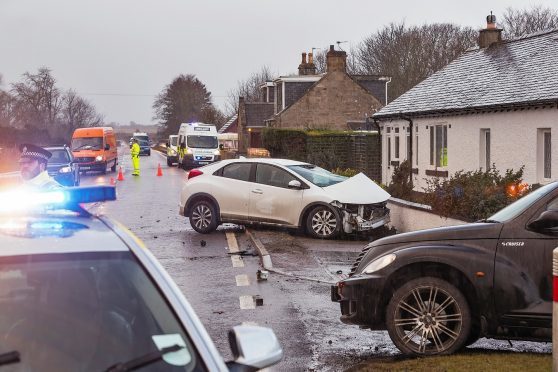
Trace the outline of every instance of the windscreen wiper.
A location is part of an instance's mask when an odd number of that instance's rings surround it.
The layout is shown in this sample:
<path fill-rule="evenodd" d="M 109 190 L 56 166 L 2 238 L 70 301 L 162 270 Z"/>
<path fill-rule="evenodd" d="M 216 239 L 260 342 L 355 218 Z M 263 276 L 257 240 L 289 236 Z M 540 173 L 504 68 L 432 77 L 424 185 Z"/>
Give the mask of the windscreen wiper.
<path fill-rule="evenodd" d="M 149 365 L 162 359 L 164 355 L 181 350 L 185 347 L 176 344 L 175 345 L 163 348 L 159 351 L 155 351 L 139 357 L 133 359 L 127 362 L 115 364 L 107 369 L 106 372 L 117 372 L 132 371 L 143 367 Z"/>
<path fill-rule="evenodd" d="M 475 222 L 484 223 L 500 223 L 500 221 L 489 219 L 482 219 Z"/>
<path fill-rule="evenodd" d="M 8 352 L 1 354 L 0 355 L 0 365 L 4 365 L 16 363 L 20 362 L 20 353 L 17 351 L 10 351 L 12 352 Z"/>
<path fill-rule="evenodd" d="M 72 151 L 78 151 L 80 149 L 87 147 L 92 147 L 92 145 L 87 144 L 83 144 L 85 145 L 82 145 L 72 149 Z"/>

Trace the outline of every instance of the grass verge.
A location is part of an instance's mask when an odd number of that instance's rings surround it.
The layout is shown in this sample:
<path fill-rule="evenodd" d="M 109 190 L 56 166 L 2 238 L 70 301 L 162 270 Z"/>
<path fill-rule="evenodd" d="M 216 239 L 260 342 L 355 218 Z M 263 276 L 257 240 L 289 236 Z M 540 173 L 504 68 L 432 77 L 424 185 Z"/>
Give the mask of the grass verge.
<path fill-rule="evenodd" d="M 546 354 L 526 353 L 508 352 L 481 352 L 477 353 L 467 353 L 444 356 L 417 358 L 404 358 L 400 357 L 392 358 L 379 358 L 375 360 L 360 364 L 347 370 L 346 372 L 399 371 L 426 371 L 430 372 L 477 371 L 489 371 L 493 372 L 502 371 L 508 372 L 519 371 L 527 371 L 531 372 L 552 370 L 552 354 Z"/>

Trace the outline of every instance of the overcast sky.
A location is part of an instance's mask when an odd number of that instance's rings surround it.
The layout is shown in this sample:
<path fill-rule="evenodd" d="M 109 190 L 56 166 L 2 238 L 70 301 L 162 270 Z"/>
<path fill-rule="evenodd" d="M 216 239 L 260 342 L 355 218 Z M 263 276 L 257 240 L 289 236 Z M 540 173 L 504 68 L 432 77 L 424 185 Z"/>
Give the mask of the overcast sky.
<path fill-rule="evenodd" d="M 485 25 L 485 16 L 492 10 L 498 18 L 508 6 L 520 8 L 534 4 L 556 7 L 555 1 L 500 0 L 496 1 L 474 0 L 463 1 L 429 0 L 416 1 L 328 0 L 303 1 L 299 0 L 12 0 L 0 0 L 0 73 L 4 79 L 3 89 L 9 89 L 11 83 L 18 81 L 25 72 L 36 72 L 41 65 L 50 68 L 61 89 L 72 88 L 91 101 L 104 116 L 107 123 L 113 121 L 125 124 L 129 122 L 152 123 L 154 95 L 158 93 L 179 74 L 195 74 L 210 90 L 218 107 L 223 108 L 228 91 L 235 87 L 237 81 L 245 78 L 265 65 L 278 75 L 295 72 L 300 61 L 300 53 L 315 47 L 325 47 L 338 41 L 348 41 L 343 47 L 347 49 L 389 22 L 405 20 L 409 24 L 448 22 L 480 28 Z"/>

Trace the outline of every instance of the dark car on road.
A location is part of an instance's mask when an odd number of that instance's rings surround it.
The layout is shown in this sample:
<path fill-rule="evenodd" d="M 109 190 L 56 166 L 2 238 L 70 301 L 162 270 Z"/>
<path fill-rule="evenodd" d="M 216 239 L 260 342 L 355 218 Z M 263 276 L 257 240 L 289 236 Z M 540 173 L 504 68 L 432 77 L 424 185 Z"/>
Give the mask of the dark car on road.
<path fill-rule="evenodd" d="M 374 330 L 387 330 L 394 344 L 405 354 L 423 355 L 448 354 L 474 342 L 481 337 L 511 340 L 552 341 L 552 250 L 558 246 L 558 182 L 553 182 L 534 191 L 485 220 L 463 225 L 418 231 L 383 238 L 367 245 L 357 259 L 348 278 L 332 286 L 332 301 L 340 303 L 342 322 Z"/>
<path fill-rule="evenodd" d="M 48 160 L 47 169 L 48 174 L 61 184 L 65 186 L 80 186 L 80 177 L 79 166 L 75 161 L 70 148 L 64 145 L 65 146 L 58 146 L 46 147 L 45 149 L 51 152 L 53 156 Z"/>

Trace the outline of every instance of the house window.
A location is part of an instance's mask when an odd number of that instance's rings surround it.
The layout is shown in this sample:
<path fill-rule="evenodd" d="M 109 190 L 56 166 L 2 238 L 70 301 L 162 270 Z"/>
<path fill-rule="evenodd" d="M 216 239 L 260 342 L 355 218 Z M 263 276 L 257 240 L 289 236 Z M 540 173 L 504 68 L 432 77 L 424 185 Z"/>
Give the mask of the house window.
<path fill-rule="evenodd" d="M 396 135 L 395 138 L 395 159 L 399 159 L 399 154 L 400 140 L 398 135 Z"/>
<path fill-rule="evenodd" d="M 391 137 L 388 137 L 387 140 L 387 146 L 388 156 L 387 154 L 388 162 L 388 168 L 392 159 L 391 158 Z"/>
<path fill-rule="evenodd" d="M 437 125 L 430 127 L 430 164 L 439 167 L 444 167 L 448 165 L 447 152 L 447 125 Z"/>
<path fill-rule="evenodd" d="M 486 169 L 484 170 L 489 170 L 491 167 L 491 136 L 490 129 L 480 129 L 480 167 Z"/>
<path fill-rule="evenodd" d="M 538 129 L 537 151 L 538 165 L 539 180 L 542 181 L 548 180 L 552 177 L 551 170 L 551 129 Z"/>
<path fill-rule="evenodd" d="M 419 140 L 418 134 L 415 138 L 415 165 L 418 166 L 418 152 Z"/>

